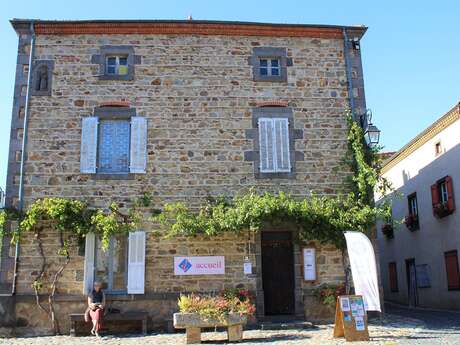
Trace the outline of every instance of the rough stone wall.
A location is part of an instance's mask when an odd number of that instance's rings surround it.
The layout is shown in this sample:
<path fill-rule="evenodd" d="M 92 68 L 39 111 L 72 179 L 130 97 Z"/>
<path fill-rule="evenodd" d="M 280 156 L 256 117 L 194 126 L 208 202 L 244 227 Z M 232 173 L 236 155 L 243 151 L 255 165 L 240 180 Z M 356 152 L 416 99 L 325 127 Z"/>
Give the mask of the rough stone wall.
<path fill-rule="evenodd" d="M 286 191 L 297 197 L 308 197 L 311 191 L 321 195 L 333 195 L 343 190 L 346 171 L 336 170 L 346 150 L 346 120 L 344 114 L 347 104 L 347 87 L 343 54 L 343 41 L 339 39 L 158 35 L 79 35 L 57 36 L 37 36 L 36 59 L 54 59 L 52 96 L 31 97 L 28 148 L 25 181 L 25 201 L 27 205 L 38 197 L 54 196 L 83 199 L 95 206 L 106 206 L 112 201 L 126 203 L 145 192 L 151 192 L 156 206 L 161 207 L 165 202 L 184 201 L 193 206 L 199 206 L 208 195 L 234 195 L 254 187 L 259 191 Z M 233 235 L 227 235 L 214 239 L 203 238 L 164 240 L 149 234 L 147 241 L 146 276 L 146 295 L 167 292 L 215 290 L 240 284 L 254 291 L 259 267 L 254 267 L 255 275 L 243 276 L 242 268 L 247 239 Z M 139 174 L 130 180 L 95 180 L 92 176 L 80 173 L 81 118 L 93 113 L 93 108 L 110 101 L 127 102 L 141 116 L 148 117 L 148 162 L 146 174 Z M 305 160 L 296 162 L 296 179 L 255 179 L 252 162 L 244 161 L 244 152 L 253 150 L 252 140 L 246 139 L 245 130 L 251 128 L 252 108 L 265 101 L 285 101 L 293 111 L 295 129 L 303 129 L 303 138 L 295 141 L 295 150 L 303 152 Z M 101 45 L 131 45 L 142 60 L 135 67 L 134 81 L 98 80 L 99 64 L 91 64 L 91 56 L 98 53 Z M 253 82 L 252 66 L 247 63 L 253 48 L 259 46 L 285 47 L 294 65 L 288 66 L 288 83 Z M 226 278 L 186 277 L 173 277 L 173 255 L 219 255 L 226 255 Z M 32 282 L 40 265 L 34 237 L 25 237 L 22 242 L 17 294 L 30 294 Z M 74 243 L 71 261 L 58 286 L 59 294 L 81 295 L 83 284 L 83 259 Z M 318 248 L 318 283 L 344 280 L 339 252 L 332 247 Z M 56 259 L 57 239 L 54 233 L 44 232 L 49 263 Z M 302 288 L 308 289 L 312 283 L 303 283 Z M 255 265 L 255 252 L 249 255 Z"/>

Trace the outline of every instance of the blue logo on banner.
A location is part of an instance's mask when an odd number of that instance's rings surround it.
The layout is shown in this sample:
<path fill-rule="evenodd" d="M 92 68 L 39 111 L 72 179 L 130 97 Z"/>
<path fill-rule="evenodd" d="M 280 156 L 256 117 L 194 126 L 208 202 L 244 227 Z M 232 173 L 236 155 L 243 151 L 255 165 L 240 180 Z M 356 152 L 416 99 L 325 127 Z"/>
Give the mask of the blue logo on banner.
<path fill-rule="evenodd" d="M 183 260 L 182 260 L 178 266 L 181 270 L 183 270 L 184 273 L 188 271 L 192 266 L 192 265 L 189 260 L 185 259 Z"/>

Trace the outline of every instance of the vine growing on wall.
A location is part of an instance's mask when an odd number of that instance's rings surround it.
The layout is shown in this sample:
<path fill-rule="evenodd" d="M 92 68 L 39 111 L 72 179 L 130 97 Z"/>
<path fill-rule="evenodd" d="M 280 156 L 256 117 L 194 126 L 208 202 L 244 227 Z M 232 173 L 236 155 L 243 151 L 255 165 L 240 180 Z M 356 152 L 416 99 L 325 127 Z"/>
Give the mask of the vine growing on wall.
<path fill-rule="evenodd" d="M 391 187 L 386 180 L 380 177 L 380 164 L 377 154 L 377 149 L 369 149 L 365 143 L 363 129 L 348 115 L 348 150 L 344 161 L 351 173 L 349 180 L 350 190 L 348 194 L 331 197 L 320 196 L 313 194 L 308 198 L 299 200 L 282 192 L 276 195 L 266 193 L 259 195 L 253 188 L 248 194 L 238 195 L 231 199 L 220 197 L 210 200 L 196 211 L 191 209 L 181 202 L 165 204 L 162 213 L 153 217 L 153 220 L 162 224 L 167 228 L 167 236 L 186 236 L 202 234 L 212 236 L 225 232 L 240 232 L 246 230 L 258 231 L 264 222 L 289 221 L 296 225 L 299 230 L 299 239 L 305 241 L 314 239 L 324 243 L 332 243 L 338 248 L 344 248 L 346 243 L 343 235 L 344 231 L 357 231 L 366 232 L 375 222 L 377 218 L 385 218 L 390 211 L 387 204 L 375 206 L 373 199 L 374 189 L 385 190 Z"/>

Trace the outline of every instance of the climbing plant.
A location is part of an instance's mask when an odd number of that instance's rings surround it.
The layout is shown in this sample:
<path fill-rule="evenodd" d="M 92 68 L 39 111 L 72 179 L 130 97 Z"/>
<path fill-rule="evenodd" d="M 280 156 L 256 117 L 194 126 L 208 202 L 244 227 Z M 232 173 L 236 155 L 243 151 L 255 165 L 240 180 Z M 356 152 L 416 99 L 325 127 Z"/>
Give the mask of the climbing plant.
<path fill-rule="evenodd" d="M 369 149 L 365 143 L 363 129 L 348 115 L 348 150 L 343 163 L 347 166 L 351 173 L 349 178 L 350 190 L 348 194 L 331 197 L 320 196 L 313 194 L 308 198 L 300 200 L 281 192 L 275 195 L 269 193 L 257 194 L 253 188 L 248 194 L 238 195 L 230 199 L 223 197 L 211 199 L 197 210 L 192 210 L 182 202 L 165 204 L 162 213 L 152 219 L 166 226 L 168 236 L 204 234 L 210 236 L 225 232 L 240 232 L 247 229 L 254 231 L 258 231 L 264 222 L 289 221 L 297 225 L 300 240 L 314 240 L 331 243 L 340 248 L 344 248 L 345 244 L 343 233 L 347 231 L 367 231 L 375 222 L 376 218 L 385 218 L 390 211 L 387 204 L 375 206 L 373 199 L 373 193 L 375 189 L 384 190 L 390 188 L 389 182 L 380 177 L 380 164 L 377 154 L 377 149 Z"/>

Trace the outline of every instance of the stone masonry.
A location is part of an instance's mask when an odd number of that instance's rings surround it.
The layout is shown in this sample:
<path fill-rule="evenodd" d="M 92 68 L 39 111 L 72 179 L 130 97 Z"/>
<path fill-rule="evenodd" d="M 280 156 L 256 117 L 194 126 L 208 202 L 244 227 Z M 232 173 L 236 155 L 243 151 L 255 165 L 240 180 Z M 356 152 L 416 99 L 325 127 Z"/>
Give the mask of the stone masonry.
<path fill-rule="evenodd" d="M 154 206 L 160 207 L 167 202 L 182 201 L 193 207 L 199 207 L 208 196 L 232 196 L 254 188 L 259 192 L 287 192 L 298 198 L 308 197 L 311 193 L 332 196 L 345 190 L 344 181 L 349 172 L 338 169 L 347 148 L 345 111 L 349 103 L 343 38 L 209 35 L 185 34 L 76 34 L 36 34 L 35 60 L 54 60 L 51 96 L 32 96 L 30 100 L 29 127 L 24 182 L 24 201 L 26 206 L 37 198 L 54 196 L 81 199 L 97 207 L 107 207 L 112 200 L 128 206 L 131 200 L 147 192 L 152 193 Z M 111 296 L 112 305 L 123 310 L 148 310 L 151 314 L 149 327 L 168 326 L 175 310 L 178 293 L 194 291 L 217 291 L 226 287 L 242 286 L 255 292 L 260 290 L 261 278 L 259 235 L 225 235 L 214 238 L 205 237 L 164 239 L 156 234 L 157 230 L 146 224 L 147 237 L 145 295 Z M 95 108 L 112 103 L 128 105 L 148 120 L 147 173 L 134 175 L 127 179 L 95 179 L 92 175 L 80 173 L 81 119 L 92 114 Z M 245 160 L 245 152 L 254 150 L 253 141 L 245 135 L 252 127 L 253 109 L 280 101 L 292 110 L 294 129 L 303 134 L 295 141 L 295 151 L 301 152 L 302 160 L 295 160 L 295 178 L 256 178 L 252 161 Z M 17 283 L 16 316 L 19 331 L 49 332 L 50 323 L 35 305 L 31 284 L 38 273 L 40 264 L 37 246 L 31 234 L 21 240 Z M 305 317 L 312 319 L 325 318 L 323 308 L 311 294 L 311 288 L 325 282 L 341 282 L 344 278 L 341 252 L 332 247 L 312 243 L 317 249 L 317 282 L 303 282 L 299 245 L 295 248 L 296 290 Z M 71 260 L 58 284 L 57 313 L 64 331 L 68 330 L 68 313 L 84 311 L 83 281 L 84 253 L 75 240 L 71 239 Z M 102 80 L 98 77 L 100 66 L 91 59 L 106 45 L 131 46 L 137 56 L 133 80 Z M 253 67 L 249 63 L 254 47 L 284 47 L 293 64 L 287 67 L 287 82 L 254 82 L 252 74 Z M 174 276 L 172 260 L 175 255 L 226 255 L 226 276 Z M 56 267 L 58 238 L 52 231 L 44 231 L 45 252 L 52 271 Z M 253 275 L 244 275 L 242 268 L 245 255 L 253 262 Z M 10 172 L 11 189 L 17 188 L 18 174 Z M 10 267 L 7 280 L 13 279 Z"/>

